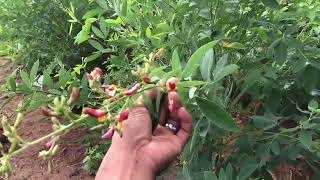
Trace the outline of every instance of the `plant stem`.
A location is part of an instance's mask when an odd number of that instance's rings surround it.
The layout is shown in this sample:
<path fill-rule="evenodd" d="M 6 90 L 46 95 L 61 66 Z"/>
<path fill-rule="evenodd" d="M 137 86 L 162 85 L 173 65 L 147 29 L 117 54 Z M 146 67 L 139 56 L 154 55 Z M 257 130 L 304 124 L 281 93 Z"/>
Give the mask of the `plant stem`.
<path fill-rule="evenodd" d="M 83 115 L 83 116 L 67 125 L 49 134 L 38 139 L 28 143 L 23 146 L 19 149 L 15 151 L 8 155 L 11 157 L 15 156 L 16 155 L 33 146 L 40 143 L 41 142 L 55 135 L 59 134 L 64 131 L 68 129 L 70 129 L 75 125 L 81 122 L 90 116 L 88 115 Z"/>

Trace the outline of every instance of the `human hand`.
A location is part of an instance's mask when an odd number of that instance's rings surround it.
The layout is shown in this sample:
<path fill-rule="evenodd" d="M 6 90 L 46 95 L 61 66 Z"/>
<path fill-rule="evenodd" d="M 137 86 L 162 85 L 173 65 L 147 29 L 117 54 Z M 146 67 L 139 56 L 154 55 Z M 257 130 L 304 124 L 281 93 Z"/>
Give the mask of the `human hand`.
<path fill-rule="evenodd" d="M 124 180 L 128 179 L 132 180 L 136 179 L 141 180 L 148 179 L 154 179 L 160 170 L 168 166 L 170 162 L 174 160 L 182 151 L 184 146 L 188 140 L 192 130 L 192 120 L 191 116 L 181 104 L 177 93 L 173 91 L 167 94 L 164 98 L 161 108 L 159 123 L 155 130 L 152 133 L 152 123 L 147 108 L 141 104 L 130 109 L 129 116 L 127 120 L 123 122 L 123 136 L 121 137 L 116 133 L 114 134 L 111 147 L 104 158 L 97 173 L 96 178 L 98 180 L 104 179 L 113 180 Z M 180 129 L 175 133 L 165 127 L 167 122 L 180 125 Z M 173 112 L 169 112 L 168 107 L 168 100 L 170 97 L 175 102 Z M 155 91 L 147 93 L 154 102 L 156 98 L 157 93 Z"/>

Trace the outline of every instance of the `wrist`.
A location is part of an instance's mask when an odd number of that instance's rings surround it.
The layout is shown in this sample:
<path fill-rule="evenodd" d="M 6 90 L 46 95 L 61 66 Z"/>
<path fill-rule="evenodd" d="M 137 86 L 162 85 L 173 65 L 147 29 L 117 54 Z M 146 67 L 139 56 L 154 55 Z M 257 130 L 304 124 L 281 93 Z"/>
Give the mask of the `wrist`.
<path fill-rule="evenodd" d="M 111 146 L 109 150 L 103 160 L 99 169 L 97 173 L 96 180 L 104 179 L 113 180 L 152 180 L 156 178 L 156 173 L 153 167 L 149 164 L 142 158 L 137 156 L 137 151 L 128 151 L 128 148 L 119 148 Z"/>

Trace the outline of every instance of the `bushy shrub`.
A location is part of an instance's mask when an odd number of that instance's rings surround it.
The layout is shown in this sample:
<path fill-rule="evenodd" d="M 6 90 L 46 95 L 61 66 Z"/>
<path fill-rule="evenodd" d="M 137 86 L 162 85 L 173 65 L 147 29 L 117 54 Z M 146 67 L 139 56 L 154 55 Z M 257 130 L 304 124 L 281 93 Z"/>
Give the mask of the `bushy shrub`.
<path fill-rule="evenodd" d="M 85 1 L 75 0 L 66 1 L 60 0 L 37 0 L 33 1 L 29 0 L 22 0 L 12 1 L 2 0 L 0 10 L 0 22 L 1 32 L 0 34 L 1 48 L 2 55 L 9 55 L 12 61 L 16 64 L 23 64 L 29 68 L 38 60 L 39 60 L 42 67 L 53 62 L 68 66 L 74 65 L 81 62 L 81 57 L 86 55 L 85 46 L 76 46 L 74 43 L 74 34 L 69 34 L 69 25 L 67 21 L 69 17 L 65 9 L 70 6 L 70 3 L 75 4 L 80 13 L 86 10 L 87 3 Z M 75 29 L 80 28 L 76 25 Z"/>

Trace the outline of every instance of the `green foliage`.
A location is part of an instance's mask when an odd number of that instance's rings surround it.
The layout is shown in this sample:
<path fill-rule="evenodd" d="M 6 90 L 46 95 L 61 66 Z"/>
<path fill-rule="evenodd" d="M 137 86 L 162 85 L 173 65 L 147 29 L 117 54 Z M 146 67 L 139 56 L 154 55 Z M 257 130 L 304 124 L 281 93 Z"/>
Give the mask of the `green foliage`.
<path fill-rule="evenodd" d="M 302 160 L 316 173 L 320 167 L 319 140 L 320 62 L 320 18 L 319 14 L 320 2 L 316 0 L 286 1 L 269 0 L 253 1 L 246 0 L 236 1 L 208 0 L 190 1 L 170 1 L 166 0 L 152 1 L 135 0 L 131 1 L 121 0 L 110 1 L 106 0 L 90 1 L 89 9 L 85 12 L 77 14 L 73 6 L 68 8 L 70 31 L 77 34 L 71 42 L 73 49 L 62 48 L 79 59 L 78 47 L 92 47 L 87 49 L 84 60 L 70 71 L 65 67 L 57 70 L 58 75 L 54 76 L 54 65 L 43 68 L 40 57 L 33 59 L 31 71 L 20 70 L 21 83 L 16 84 L 12 78 L 8 79 L 8 90 L 26 94 L 27 106 L 32 109 L 46 103 L 46 95 L 51 99 L 57 95 L 66 94 L 66 88 L 81 86 L 81 99 L 77 105 L 81 107 L 87 105 L 95 106 L 102 102 L 92 100 L 94 95 L 89 93 L 85 70 L 98 64 L 105 67 L 107 74 L 104 82 L 126 85 L 139 80 L 131 76 L 131 71 L 143 63 L 146 56 L 160 48 L 166 49 L 163 56 L 157 60 L 158 68 L 153 69 L 149 76 L 154 80 L 165 79 L 174 76 L 184 80 L 178 84 L 178 92 L 183 105 L 192 113 L 194 127 L 192 136 L 179 160 L 177 169 L 179 179 L 271 179 L 270 173 L 280 164 L 284 162 L 294 167 Z M 96 147 L 89 147 L 85 161 L 87 169 L 93 173 L 102 155 L 102 150 Z M 37 50 L 38 47 L 24 41 L 26 47 Z M 70 39 L 62 44 L 61 48 L 70 43 Z M 39 68 L 45 69 L 43 73 L 37 74 Z M 70 59 L 63 55 L 61 59 Z M 38 63 L 34 60 L 39 60 L 40 64 L 38 69 Z M 59 35 L 67 35 L 58 31 Z M 74 42 L 80 46 L 75 48 Z"/>
<path fill-rule="evenodd" d="M 1 0 L 0 15 L 0 27 L 2 30 L 0 33 L 0 40 L 1 44 L 0 49 L 0 54 L 7 56 L 9 55 L 11 60 L 16 64 L 23 64 L 29 68 L 31 68 L 34 62 L 39 61 L 42 67 L 51 63 L 55 62 L 65 66 L 75 65 L 81 61 L 81 56 L 86 56 L 86 47 L 79 47 L 74 44 L 73 34 L 69 34 L 68 31 L 69 26 L 66 20 L 68 19 L 68 15 L 65 11 L 66 7 L 70 5 L 70 3 L 75 4 L 81 9 L 80 13 L 86 10 L 86 3 L 76 0 L 65 1 L 61 0 L 37 0 L 33 1 L 29 0 L 19 0 L 15 1 L 11 0 Z M 77 30 L 80 27 L 76 27 Z"/>

